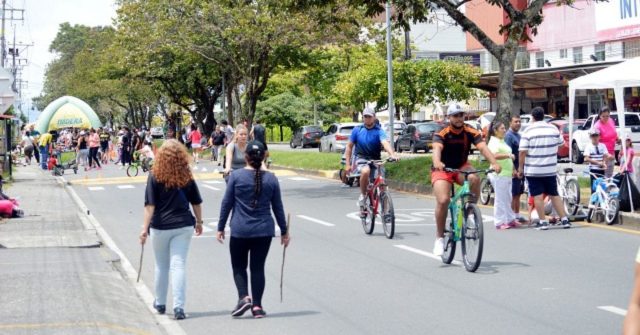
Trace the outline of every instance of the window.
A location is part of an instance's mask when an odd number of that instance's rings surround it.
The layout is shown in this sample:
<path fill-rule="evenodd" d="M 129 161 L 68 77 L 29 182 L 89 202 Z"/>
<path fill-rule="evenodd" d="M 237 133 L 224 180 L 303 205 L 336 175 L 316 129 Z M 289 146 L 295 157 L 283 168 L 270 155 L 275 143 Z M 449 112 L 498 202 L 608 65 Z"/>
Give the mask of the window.
<path fill-rule="evenodd" d="M 578 64 L 582 63 L 582 47 L 574 47 L 573 50 L 573 62 L 574 64 Z"/>
<path fill-rule="evenodd" d="M 498 59 L 494 56 L 490 54 L 489 56 L 491 57 L 491 67 L 490 71 L 492 72 L 496 72 L 499 71 L 499 64 Z"/>
<path fill-rule="evenodd" d="M 559 56 L 560 54 L 559 58 L 563 59 L 567 58 L 567 49 L 560 49 L 559 52 Z"/>
<path fill-rule="evenodd" d="M 628 40 L 623 42 L 623 56 L 625 59 L 632 58 L 640 56 L 640 39 L 636 39 L 632 40 Z"/>
<path fill-rule="evenodd" d="M 544 67 L 544 52 L 536 52 L 535 57 L 536 55 L 536 66 L 537 68 L 541 68 Z"/>
<path fill-rule="evenodd" d="M 515 68 L 516 70 L 523 69 L 528 69 L 530 66 L 530 62 L 529 55 L 525 48 L 520 46 L 516 56 L 516 61 Z"/>
<path fill-rule="evenodd" d="M 595 62 L 596 61 L 604 61 L 605 59 L 605 45 L 603 44 L 598 44 L 594 46 L 594 54 L 596 58 Z"/>

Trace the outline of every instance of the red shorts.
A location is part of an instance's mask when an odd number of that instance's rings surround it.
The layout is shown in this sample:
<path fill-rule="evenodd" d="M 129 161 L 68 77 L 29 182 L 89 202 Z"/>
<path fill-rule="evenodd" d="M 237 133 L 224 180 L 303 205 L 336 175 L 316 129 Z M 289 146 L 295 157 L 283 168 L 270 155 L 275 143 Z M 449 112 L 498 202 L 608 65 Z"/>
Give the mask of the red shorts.
<path fill-rule="evenodd" d="M 440 180 L 444 180 L 452 184 L 455 183 L 459 185 L 463 185 L 458 181 L 458 177 L 459 173 L 455 172 L 436 171 L 432 171 L 431 174 L 431 178 L 432 186 L 436 181 Z M 467 162 L 467 163 L 463 164 L 459 169 L 468 169 L 473 167 Z"/>

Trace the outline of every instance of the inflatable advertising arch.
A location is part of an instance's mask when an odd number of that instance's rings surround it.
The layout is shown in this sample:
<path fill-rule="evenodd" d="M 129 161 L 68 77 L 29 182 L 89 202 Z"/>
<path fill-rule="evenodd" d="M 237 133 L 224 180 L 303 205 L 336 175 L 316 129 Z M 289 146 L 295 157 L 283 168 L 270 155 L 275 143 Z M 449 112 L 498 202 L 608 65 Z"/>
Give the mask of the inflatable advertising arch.
<path fill-rule="evenodd" d="M 45 133 L 54 130 L 73 127 L 74 128 L 85 129 L 102 127 L 102 125 L 95 111 L 85 102 L 77 98 L 70 96 L 63 96 L 50 103 L 39 116 L 35 125 L 35 129 L 41 133 Z"/>

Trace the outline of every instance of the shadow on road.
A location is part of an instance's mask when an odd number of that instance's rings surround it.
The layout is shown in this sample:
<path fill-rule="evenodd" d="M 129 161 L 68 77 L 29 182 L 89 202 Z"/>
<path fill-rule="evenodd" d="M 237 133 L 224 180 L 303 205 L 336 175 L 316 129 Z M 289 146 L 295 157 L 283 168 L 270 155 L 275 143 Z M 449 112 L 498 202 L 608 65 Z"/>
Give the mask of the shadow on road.
<path fill-rule="evenodd" d="M 486 262 L 482 262 L 476 273 L 481 274 L 496 274 L 500 272 L 499 269 L 504 268 L 512 268 L 527 267 L 531 266 L 528 264 L 517 262 L 506 262 L 488 261 Z"/>
<path fill-rule="evenodd" d="M 320 312 L 316 311 L 299 311 L 295 312 L 289 312 L 271 313 L 266 316 L 269 318 L 277 318 L 296 317 L 312 315 L 320 314 Z"/>
<path fill-rule="evenodd" d="M 189 319 L 194 318 L 210 317 L 221 316 L 230 316 L 231 314 L 231 310 L 225 310 L 221 311 L 217 311 L 197 312 L 188 312 L 187 315 Z"/>

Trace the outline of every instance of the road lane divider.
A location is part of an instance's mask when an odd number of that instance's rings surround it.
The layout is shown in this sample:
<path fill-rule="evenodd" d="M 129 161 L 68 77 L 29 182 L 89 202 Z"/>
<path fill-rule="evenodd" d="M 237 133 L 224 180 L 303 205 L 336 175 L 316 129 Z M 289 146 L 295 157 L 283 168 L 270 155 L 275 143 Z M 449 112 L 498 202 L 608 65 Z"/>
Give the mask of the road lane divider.
<path fill-rule="evenodd" d="M 597 308 L 601 310 L 605 311 L 625 317 L 627 313 L 627 310 L 613 306 L 598 306 Z"/>
<path fill-rule="evenodd" d="M 100 186 L 95 186 L 97 187 L 88 187 L 88 190 L 91 191 L 101 191 L 105 190 L 105 188 Z"/>
<path fill-rule="evenodd" d="M 432 253 L 419 249 L 415 248 L 405 245 L 400 244 L 398 245 L 394 245 L 394 247 L 407 251 L 420 255 L 436 260 L 440 262 L 442 261 L 441 257 L 437 256 Z M 458 265 L 459 266 L 463 264 L 459 261 L 455 260 L 450 264 Z"/>
<path fill-rule="evenodd" d="M 336 225 L 331 223 L 330 223 L 317 219 L 303 215 L 297 215 L 297 217 L 305 220 L 320 224 L 325 226 L 332 227 Z"/>
<path fill-rule="evenodd" d="M 118 185 L 117 188 L 120 189 L 133 189 L 136 188 L 132 185 Z"/>
<path fill-rule="evenodd" d="M 210 189 L 215 191 L 219 191 L 222 190 L 218 188 L 210 185 L 205 185 L 207 184 L 203 185 L 202 186 L 202 187 Z"/>

